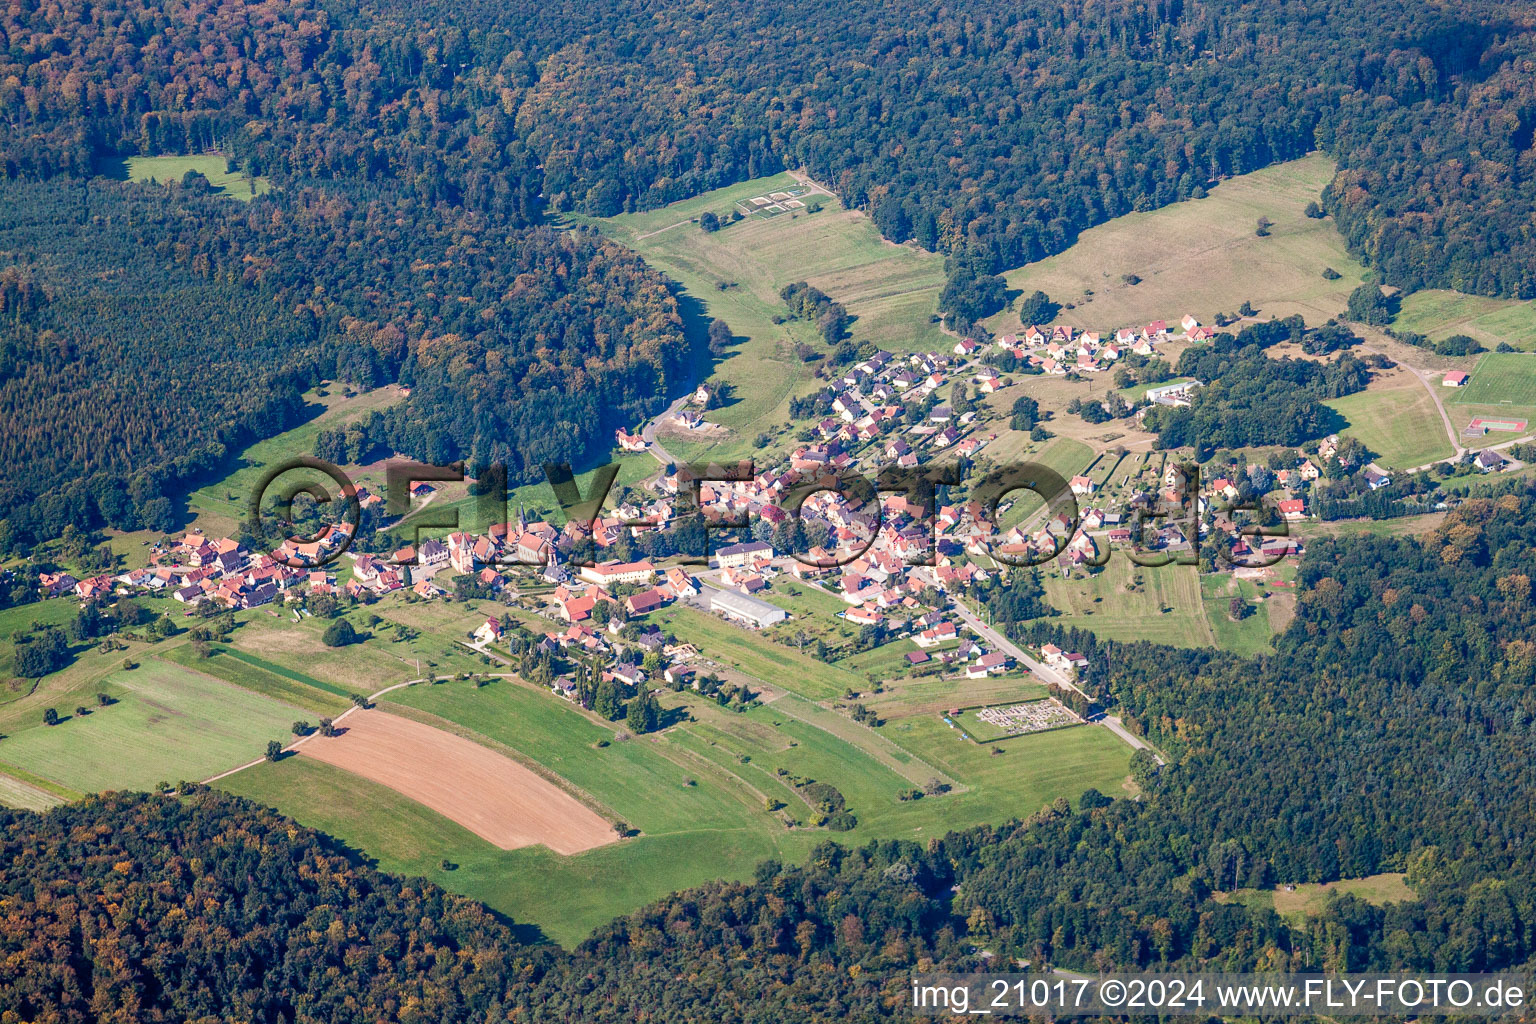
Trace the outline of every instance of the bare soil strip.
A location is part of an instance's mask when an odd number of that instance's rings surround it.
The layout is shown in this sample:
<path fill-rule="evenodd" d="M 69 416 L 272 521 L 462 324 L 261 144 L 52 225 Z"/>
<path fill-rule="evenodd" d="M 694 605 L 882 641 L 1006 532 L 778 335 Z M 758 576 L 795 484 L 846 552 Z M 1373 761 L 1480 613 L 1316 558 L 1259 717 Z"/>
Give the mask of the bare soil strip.
<path fill-rule="evenodd" d="M 450 733 L 381 711 L 369 710 L 347 714 L 342 735 L 302 744 L 297 752 L 377 782 L 449 818 L 504 850 L 542 844 L 563 855 L 573 855 L 617 840 L 608 822 L 564 791 L 508 757 Z"/>

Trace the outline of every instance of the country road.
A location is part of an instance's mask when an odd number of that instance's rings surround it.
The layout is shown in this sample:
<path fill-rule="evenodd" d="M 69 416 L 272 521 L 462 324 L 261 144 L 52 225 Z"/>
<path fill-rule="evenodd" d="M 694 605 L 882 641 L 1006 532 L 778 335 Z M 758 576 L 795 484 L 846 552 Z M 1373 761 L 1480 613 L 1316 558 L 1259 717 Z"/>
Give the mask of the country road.
<path fill-rule="evenodd" d="M 1397 365 L 1413 374 L 1428 393 L 1438 412 L 1454 454 L 1450 457 L 1399 471 L 1409 473 L 1415 473 L 1427 470 L 1438 464 L 1454 464 L 1475 449 L 1463 446 L 1442 398 L 1441 386 L 1438 382 L 1445 371 L 1418 367 L 1396 358 Z M 1488 450 L 1501 451 L 1518 444 L 1528 443 L 1536 439 L 1536 433 L 1522 437 L 1485 446 Z M 1369 345 L 1359 345 L 1359 351 L 1367 354 L 1388 355 Z M 1510 471 L 1524 468 L 1524 463 L 1510 458 L 1505 470 Z M 1392 471 L 1371 463 L 1374 468 L 1389 475 Z"/>
<path fill-rule="evenodd" d="M 962 621 L 996 648 L 1008 654 L 1044 681 L 1070 689 L 1082 695 L 1087 699 L 1087 695 L 1064 674 L 1032 658 L 1018 646 L 984 622 L 960 601 L 955 601 L 953 607 Z M 1102 714 L 1090 720 L 1091 724 L 1102 725 L 1134 749 L 1148 749 L 1160 765 L 1167 763 L 1159 752 L 1143 740 L 1129 733 L 1118 718 Z"/>
<path fill-rule="evenodd" d="M 676 464 L 676 459 L 660 442 L 657 437 L 657 431 L 662 422 L 675 415 L 690 399 L 693 392 L 692 390 L 673 401 L 664 411 L 645 423 L 641 430 L 641 436 L 650 446 L 649 451 L 661 464 L 663 468 Z"/>

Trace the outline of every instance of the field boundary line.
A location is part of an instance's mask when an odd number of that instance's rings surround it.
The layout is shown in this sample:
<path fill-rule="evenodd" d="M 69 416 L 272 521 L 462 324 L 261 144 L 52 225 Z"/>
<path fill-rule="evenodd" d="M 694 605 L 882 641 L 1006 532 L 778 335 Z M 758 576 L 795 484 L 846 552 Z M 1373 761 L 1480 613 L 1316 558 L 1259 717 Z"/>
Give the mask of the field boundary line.
<path fill-rule="evenodd" d="M 914 763 L 928 769 L 929 775 L 950 786 L 950 791 L 956 793 L 965 792 L 970 788 L 949 774 L 938 769 L 922 757 L 858 722 L 791 692 L 786 691 L 783 696 L 774 700 L 771 705 L 774 710 L 782 710 L 789 717 L 827 734 L 864 752 L 900 777 L 918 786 L 924 785 L 929 779 L 914 779 L 907 767 L 892 755 L 887 747 L 892 747 L 908 755 Z M 786 697 L 790 703 L 796 700 L 805 701 L 823 712 L 837 717 L 840 725 L 846 724 L 854 730 L 866 732 L 877 750 L 866 747 L 819 724 L 811 718 L 786 709 Z"/>
<path fill-rule="evenodd" d="M 267 757 L 260 757 L 202 780 L 201 785 L 210 785 L 215 782 L 266 762 Z M 425 677 L 391 685 L 380 690 L 366 698 L 366 702 L 371 705 L 388 692 L 429 681 Z M 297 737 L 283 748 L 282 753 L 287 754 L 297 752 L 298 747 L 320 735 L 317 729 L 301 737 Z M 340 722 L 352 713 L 364 709 L 362 705 L 354 704 L 331 719 L 333 724 Z M 209 677 L 226 686 L 236 685 L 213 677 Z M 453 678 L 452 676 L 440 676 L 436 679 L 447 680 Z M 252 692 L 235 686 L 245 692 Z"/>
<path fill-rule="evenodd" d="M 755 807 L 748 803 L 750 809 L 760 811 L 768 799 L 768 795 L 760 790 L 749 781 L 728 768 L 693 750 L 678 744 L 670 744 L 677 757 L 667 757 L 680 767 L 688 767 L 680 761 L 687 761 L 693 763 L 704 771 L 720 778 L 733 789 L 738 785 L 757 797 L 758 803 Z M 743 796 L 737 792 L 737 798 Z"/>
<path fill-rule="evenodd" d="M 506 756 L 572 796 L 611 822 L 621 819 L 611 807 L 568 779 L 518 749 L 428 711 L 395 702 L 388 702 L 388 712 L 471 741 Z"/>
<path fill-rule="evenodd" d="M 218 676 L 178 661 L 168 655 L 175 650 L 185 650 L 185 646 L 151 654 L 150 660 L 171 666 L 224 686 L 233 687 L 244 692 L 272 701 L 301 712 L 324 713 L 323 709 L 319 707 L 307 708 L 284 699 Z M 260 671 L 268 670 L 237 658 L 241 665 Z M 287 680 L 301 686 L 307 685 L 294 680 Z M 277 676 L 283 680 L 288 677 Z"/>
<path fill-rule="evenodd" d="M 0 761 L 0 773 L 15 782 L 48 795 L 70 802 L 84 798 L 88 794 L 73 789 L 62 784 L 4 761 Z"/>

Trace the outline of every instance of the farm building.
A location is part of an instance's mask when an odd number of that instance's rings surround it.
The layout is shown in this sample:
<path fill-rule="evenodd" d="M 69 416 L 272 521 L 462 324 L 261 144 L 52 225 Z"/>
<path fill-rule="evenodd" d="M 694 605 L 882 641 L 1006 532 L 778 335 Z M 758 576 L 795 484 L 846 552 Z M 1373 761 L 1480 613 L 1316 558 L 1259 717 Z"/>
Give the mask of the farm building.
<path fill-rule="evenodd" d="M 710 609 L 738 622 L 756 628 L 763 628 L 785 620 L 788 614 L 782 609 L 770 603 L 739 592 L 722 590 L 713 592 L 709 600 Z"/>
<path fill-rule="evenodd" d="M 583 567 L 579 574 L 582 578 L 599 585 L 630 584 L 649 582 L 656 570 L 652 564 L 646 561 L 627 563 L 613 561 Z"/>

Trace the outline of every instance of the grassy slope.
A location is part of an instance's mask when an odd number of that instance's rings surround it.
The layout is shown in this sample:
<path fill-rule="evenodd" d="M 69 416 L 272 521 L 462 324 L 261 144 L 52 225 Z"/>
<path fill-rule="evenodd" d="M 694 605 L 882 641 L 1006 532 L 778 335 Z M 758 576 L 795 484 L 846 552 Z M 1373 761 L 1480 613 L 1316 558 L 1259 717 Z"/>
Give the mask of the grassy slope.
<path fill-rule="evenodd" d="M 67 600 L 51 600 L 15 606 L 0 611 L 0 678 L 10 679 L 13 674 L 14 662 L 14 646 L 12 639 L 16 634 L 30 632 L 34 625 L 63 626 L 74 619 L 79 609 L 77 603 Z M 16 690 L 0 690 L 0 705 L 15 698 Z"/>
<path fill-rule="evenodd" d="M 230 473 L 220 480 L 197 489 L 188 498 L 189 510 L 196 515 L 196 523 L 214 536 L 232 533 L 237 522 L 246 517 L 255 488 L 268 468 L 299 456 L 313 456 L 316 439 L 322 430 L 336 428 L 375 410 L 380 410 L 401 400 L 400 389 L 391 385 L 348 398 L 337 389 L 324 396 L 310 395 L 312 416 L 305 423 L 273 437 L 253 444 L 242 452 Z M 312 479 L 322 484 L 331 493 L 338 489 L 328 476 L 297 469 L 283 476 L 282 484 Z M 353 476 L 354 482 L 361 482 L 358 474 Z"/>
<path fill-rule="evenodd" d="M 706 234 L 692 221 L 705 211 L 727 214 L 734 202 L 794 183 L 789 175 L 783 174 L 722 189 L 657 210 L 590 221 L 607 235 L 636 250 L 652 265 L 683 285 L 694 331 L 702 329 L 712 317 L 726 320 L 738 341 L 712 375 L 736 386 L 735 400 L 709 417 L 733 430 L 733 436 L 711 445 L 670 440 L 667 447 L 687 459 L 704 453 L 725 457 L 749 454 L 756 434 L 787 431 L 787 399 L 813 389 L 812 369 L 794 356 L 793 347 L 801 341 L 822 352 L 827 348 L 810 324 L 772 321 L 788 313 L 778 291 L 792 281 L 807 280 L 843 303 L 855 318 L 850 335 L 900 352 L 949 347 L 951 343 L 931 321 L 943 281 L 942 257 L 883 241 L 868 218 L 823 194 L 823 211 L 764 219 L 755 216 Z"/>
<path fill-rule="evenodd" d="M 1536 348 L 1536 301 L 1521 302 L 1470 295 L 1446 290 L 1427 290 L 1405 297 L 1394 323 L 1396 328 L 1425 334 L 1435 341 L 1457 334 L 1466 334 L 1491 349 L 1501 342 L 1529 351 Z"/>
<path fill-rule="evenodd" d="M 1198 576 L 1193 566 L 1138 567 L 1121 550 L 1113 553 L 1104 569 L 1093 576 L 1064 579 L 1058 574 L 1043 575 L 1047 601 L 1064 614 L 1053 621 L 1063 626 L 1087 629 L 1104 638 L 1125 641 L 1146 640 L 1183 647 L 1212 646 L 1216 640 L 1206 617 Z"/>
<path fill-rule="evenodd" d="M 345 648 L 326 648 L 319 639 L 327 620 L 293 621 L 291 614 L 269 607 L 239 613 L 231 643 L 206 660 L 194 655 L 185 633 L 157 644 L 129 641 L 127 652 L 102 652 L 90 645 L 77 645 L 72 665 L 37 682 L 27 681 L 0 689 L 0 773 L 12 766 L 34 772 L 44 783 L 63 783 L 76 790 L 143 787 L 158 781 L 205 777 L 260 756 L 268 739 L 288 739 L 292 722 L 336 714 L 350 706 L 349 696 L 418 677 L 418 669 L 445 673 L 488 671 L 489 665 L 453 641 L 486 617 L 480 602 L 411 604 L 394 597 L 350 615 L 358 628 L 367 632 L 366 616 L 379 614 L 378 640 Z M 33 620 L 61 624 L 74 616 L 77 604 L 63 598 L 0 612 L 0 651 L 7 663 L 11 657 L 10 633 L 30 628 Z M 99 691 L 122 698 L 120 703 L 75 720 L 72 709 L 81 705 L 94 708 Z M 0 803 L 25 806 L 33 795 L 0 781 Z M 189 626 L 183 607 L 166 600 L 146 600 L 151 608 Z M 390 623 L 405 622 L 422 632 L 413 642 L 394 642 Z M 72 719 L 45 731 L 40 720 L 49 706 Z M 122 669 L 125 656 L 141 664 L 133 671 Z M 110 759 L 127 756 L 128 767 L 120 770 Z M 24 783 L 33 782 L 24 772 L 12 773 Z"/>
<path fill-rule="evenodd" d="M 299 709 L 167 662 L 149 661 L 131 671 L 121 669 L 102 680 L 105 689 L 119 698 L 110 706 L 97 709 L 95 699 L 78 701 L 94 709 L 84 717 L 73 714 L 74 704 L 56 706 L 64 721 L 50 728 L 38 721 L 18 724 L 18 731 L 6 739 L 0 754 L 4 761 L 81 791 L 149 787 L 160 781 L 201 778 L 260 755 L 269 739 L 289 740 L 291 723 L 300 716 Z"/>
<path fill-rule="evenodd" d="M 1045 466 L 1066 481 L 1081 473 L 1094 461 L 1094 452 L 1087 444 L 1065 437 L 1055 437 L 1043 442 L 1031 442 L 1027 433 L 1005 430 L 997 439 L 982 450 L 979 463 L 984 467 L 1022 466 L 1029 463 Z M 1044 501 L 1032 492 L 1021 490 L 1003 498 L 1003 503 L 1013 502 L 999 517 L 999 529 L 1005 531 L 1039 510 Z M 1080 509 L 1086 504 L 1079 500 Z"/>
<path fill-rule="evenodd" d="M 1251 301 L 1263 316 L 1301 314 L 1312 324 L 1343 312 L 1349 292 L 1365 278 L 1364 268 L 1350 257 L 1330 219 L 1308 220 L 1302 212 L 1306 203 L 1317 198 L 1335 170 L 1331 160 L 1313 155 L 1222 182 L 1203 200 L 1186 201 L 1154 212 L 1129 214 L 1083 233 L 1070 250 L 1006 274 L 1010 289 L 1043 290 L 1059 303 L 1076 302 L 1076 309 L 1064 311 L 1058 320 L 1105 331 L 1158 318 L 1175 320 L 1187 312 L 1210 324 L 1216 312 L 1234 313 L 1242 301 Z M 1010 309 L 988 321 L 995 331 L 1016 331 L 1021 325 Z M 1256 236 L 1256 221 L 1263 215 L 1274 221 L 1269 238 Z M 1330 265 L 1343 276 L 1328 282 L 1320 274 Z M 1138 275 L 1142 282 L 1129 287 L 1121 279 L 1124 274 Z"/>
<path fill-rule="evenodd" d="M 1258 593 L 1257 587 L 1249 581 L 1238 580 L 1228 575 L 1214 575 L 1200 578 L 1203 608 L 1218 647 L 1242 656 L 1251 656 L 1273 652 L 1272 638 L 1276 631 L 1276 617 L 1271 614 L 1271 604 L 1261 604 L 1245 618 L 1236 621 L 1230 615 L 1230 601 L 1237 596 L 1252 606 Z M 1269 598 L 1274 603 L 1282 598 Z"/>
<path fill-rule="evenodd" d="M 386 686 L 416 678 L 431 670 L 441 673 L 485 670 L 480 658 L 454 642 L 484 620 L 478 601 L 450 606 L 462 616 L 456 620 L 461 628 L 454 629 L 445 623 L 436 631 L 423 630 L 417 640 L 395 643 L 389 622 L 410 620 L 403 597 L 392 597 L 386 602 L 351 612 L 348 617 L 359 632 L 374 632 L 375 640 L 340 648 L 326 647 L 320 638 L 331 620 L 308 618 L 296 624 L 289 615 L 267 614 L 266 608 L 244 613 L 244 625 L 233 635 L 232 646 L 247 659 L 258 659 L 287 672 L 297 673 L 346 692 L 372 693 Z M 365 619 L 370 614 L 379 615 L 386 623 L 370 630 Z"/>
<path fill-rule="evenodd" d="M 365 849 L 385 867 L 421 874 L 481 900 L 565 944 L 574 943 L 603 921 L 674 889 L 721 877 L 744 878 L 763 857 L 800 858 L 829 835 L 850 843 L 889 836 L 924 837 L 983 821 L 999 821 L 1062 795 L 1073 797 L 1090 784 L 1113 790 L 1124 775 L 1127 750 L 1095 729 L 1023 740 L 1002 759 L 973 751 L 933 753 L 944 737 L 931 715 L 904 719 L 905 726 L 869 730 L 791 693 L 750 713 L 730 713 L 691 693 L 662 695 L 664 705 L 684 709 L 693 719 L 655 736 L 612 742 L 622 724 L 604 724 L 532 687 L 501 681 L 479 690 L 463 682 L 415 687 L 390 695 L 404 707 L 435 716 L 560 776 L 603 811 L 642 830 L 635 839 L 566 859 L 541 848 L 503 853 L 396 795 L 343 773 L 290 762 L 259 766 L 220 785 L 258 799 Z M 810 811 L 777 770 L 833 782 L 860 819 L 855 831 L 839 835 L 804 827 Z M 900 802 L 897 795 L 932 776 L 950 779 L 957 791 L 940 799 Z M 454 872 L 440 869 L 443 857 L 460 865 Z M 785 805 L 771 814 L 764 807 L 769 798 Z"/>
<path fill-rule="evenodd" d="M 196 672 L 205 674 L 259 694 L 323 716 L 332 716 L 348 709 L 350 702 L 321 687 L 289 678 L 264 666 L 244 660 L 243 653 L 228 648 L 215 650 L 208 658 L 199 658 L 188 644 L 163 652 L 164 659 Z"/>
<path fill-rule="evenodd" d="M 697 645 L 706 657 L 771 684 L 788 686 L 805 695 L 817 699 L 839 696 L 849 688 L 859 689 L 866 683 L 863 677 L 836 665 L 817 661 L 810 655 L 781 644 L 766 642 L 758 635 L 731 624 L 715 616 L 678 604 L 648 616 L 650 620 Z"/>
<path fill-rule="evenodd" d="M 1367 391 L 1325 402 L 1350 423 L 1343 432 L 1357 438 L 1376 454 L 1378 463 L 1390 469 L 1405 470 L 1451 456 L 1453 452 L 1441 418 L 1430 395 L 1415 376 L 1407 372 L 1394 375 L 1380 386 L 1374 383 Z"/>

